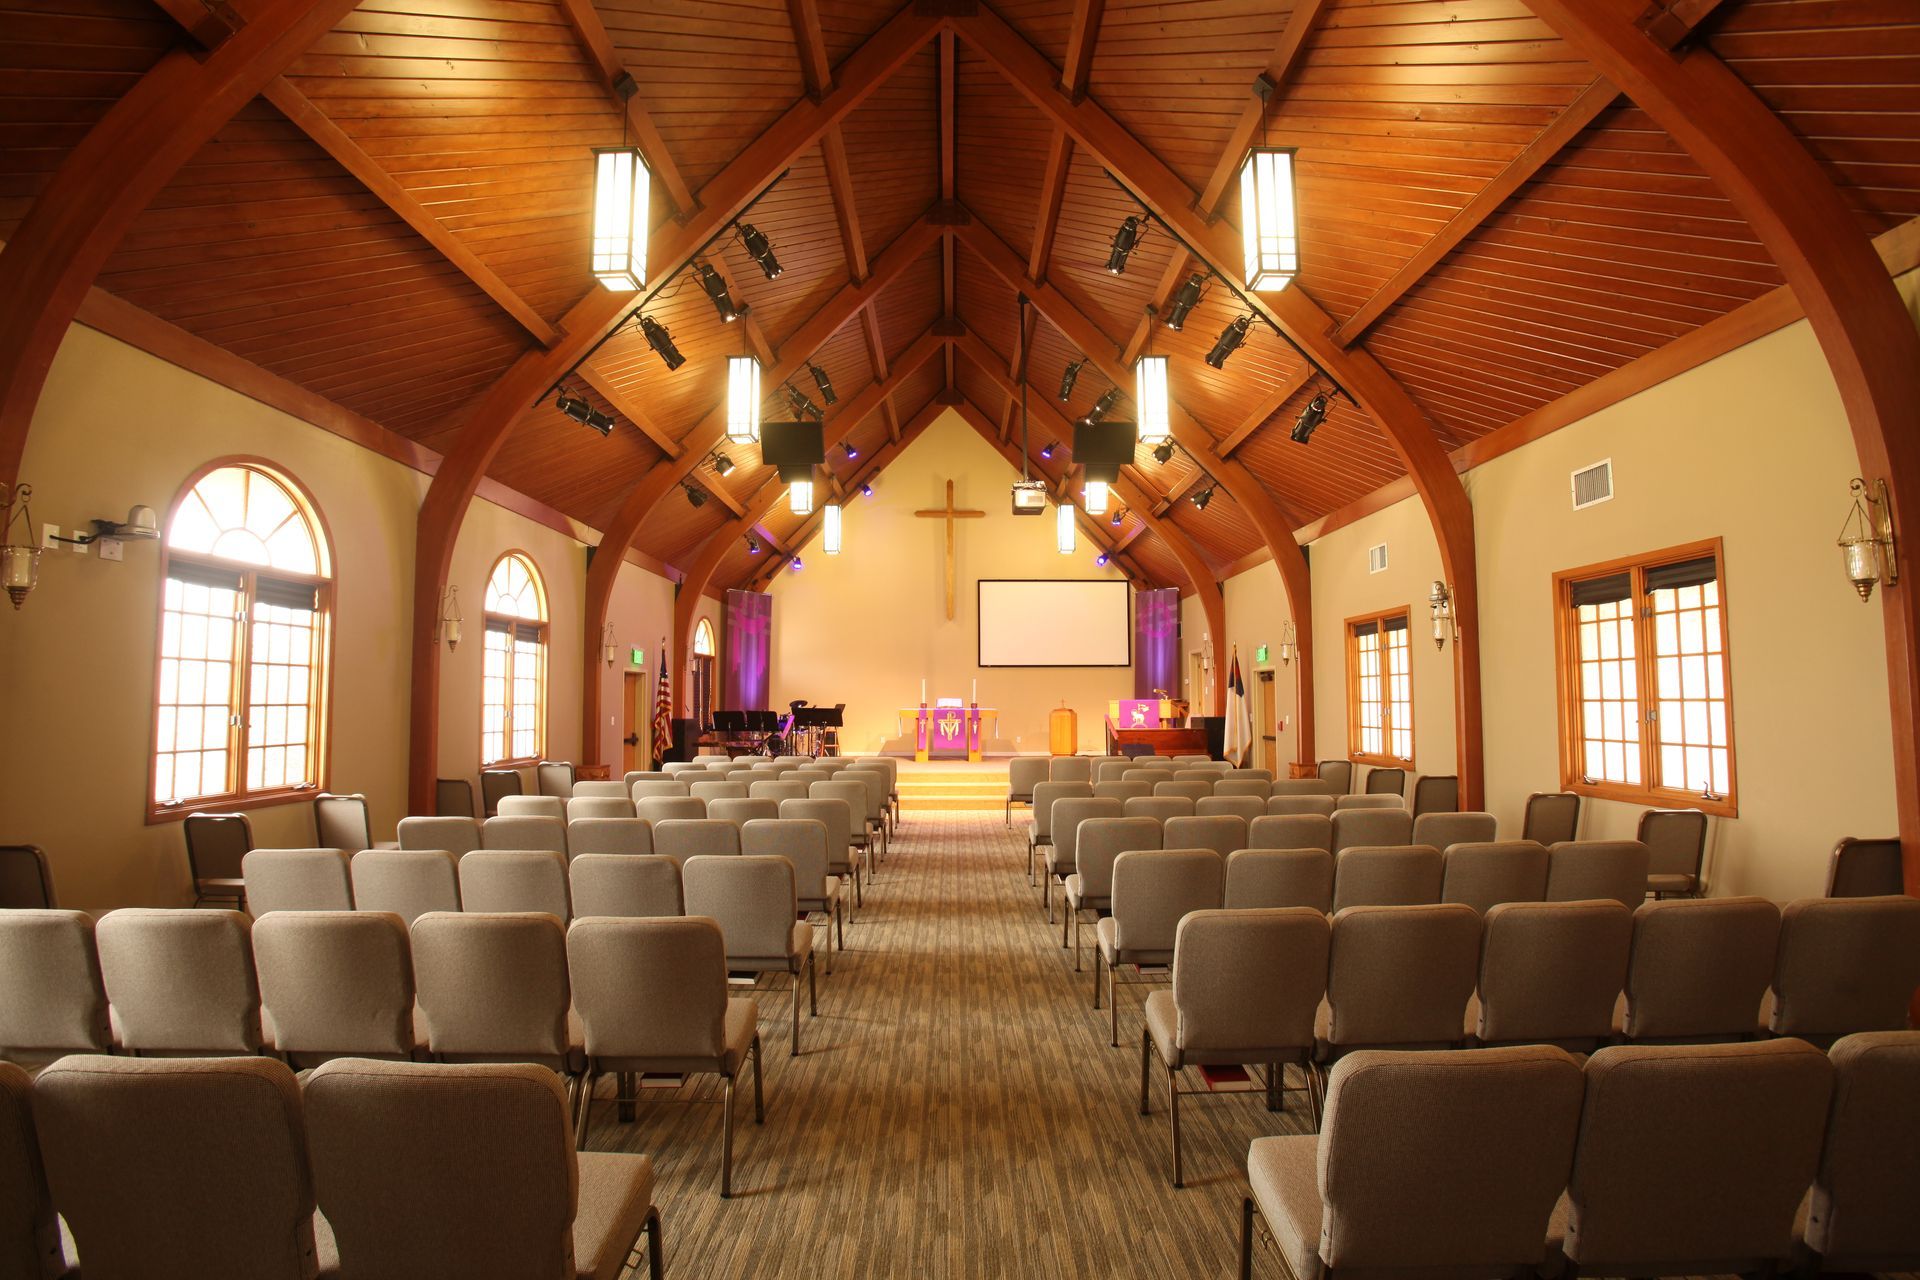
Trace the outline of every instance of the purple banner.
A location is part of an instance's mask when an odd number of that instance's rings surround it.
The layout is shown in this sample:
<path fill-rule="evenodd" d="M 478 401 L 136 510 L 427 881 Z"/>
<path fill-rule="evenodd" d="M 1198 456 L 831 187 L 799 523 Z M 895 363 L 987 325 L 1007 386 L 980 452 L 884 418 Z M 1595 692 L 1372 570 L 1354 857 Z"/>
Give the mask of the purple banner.
<path fill-rule="evenodd" d="M 769 706 L 772 605 L 772 597 L 764 593 L 730 590 L 726 594 L 722 649 L 720 706 L 730 710 L 765 710 Z"/>
<path fill-rule="evenodd" d="M 1176 588 L 1135 592 L 1135 698 L 1179 697 L 1179 653 L 1180 597 Z"/>

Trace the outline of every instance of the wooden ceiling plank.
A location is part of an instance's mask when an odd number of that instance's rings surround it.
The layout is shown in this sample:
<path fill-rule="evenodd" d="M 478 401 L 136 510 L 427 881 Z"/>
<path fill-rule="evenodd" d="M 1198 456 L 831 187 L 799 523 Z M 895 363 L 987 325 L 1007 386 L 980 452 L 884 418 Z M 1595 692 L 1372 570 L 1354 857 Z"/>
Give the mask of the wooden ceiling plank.
<path fill-rule="evenodd" d="M 1335 337 L 1344 347 L 1352 345 L 1402 297 L 1502 207 L 1504 203 L 1558 155 L 1618 97 L 1618 90 L 1602 78 L 1597 78 L 1518 155 L 1412 256 L 1341 325 Z"/>
<path fill-rule="evenodd" d="M 548 347 L 559 338 L 558 332 L 367 152 L 289 81 L 279 76 L 267 85 L 263 96 L 291 122 L 537 340 Z"/>
<path fill-rule="evenodd" d="M 673 205 L 676 217 L 683 222 L 698 209 L 698 198 L 691 192 L 655 123 L 636 93 L 628 97 L 618 87 L 623 77 L 630 76 L 592 0 L 559 0 L 560 7 L 596 70 L 603 85 L 635 134 L 635 141 L 647 159 L 652 175 L 657 179 Z"/>
<path fill-rule="evenodd" d="M 1221 441 L 1219 451 L 1222 457 L 1229 457 L 1269 419 L 1276 413 L 1303 387 L 1315 376 L 1312 366 L 1303 363 L 1291 376 L 1268 392 L 1240 426 Z"/>
<path fill-rule="evenodd" d="M 652 415 L 642 410 L 621 387 L 593 369 L 590 364 L 583 364 L 578 371 L 580 377 L 618 412 L 625 417 L 670 459 L 677 458 L 681 452 L 679 444 L 652 420 Z"/>

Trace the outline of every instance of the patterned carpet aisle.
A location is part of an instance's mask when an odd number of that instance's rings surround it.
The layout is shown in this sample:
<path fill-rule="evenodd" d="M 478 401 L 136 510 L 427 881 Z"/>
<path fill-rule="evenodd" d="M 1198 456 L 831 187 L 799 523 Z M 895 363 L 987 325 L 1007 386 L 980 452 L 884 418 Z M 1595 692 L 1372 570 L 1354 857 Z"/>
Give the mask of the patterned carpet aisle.
<path fill-rule="evenodd" d="M 650 1152 L 656 1162 L 671 1276 L 683 1277 L 1087 1277 L 1221 1277 L 1232 1276 L 1247 1142 L 1262 1134 L 1304 1131 L 1304 1100 L 1291 1092 L 1284 1114 L 1267 1113 L 1257 1095 L 1188 1096 L 1183 1107 L 1188 1189 L 1169 1185 L 1164 1072 L 1155 1064 L 1152 1118 L 1137 1115 L 1139 1010 L 1146 986 L 1121 987 L 1121 1049 L 1107 1047 L 1107 1013 L 1090 1008 L 1091 967 L 1077 975 L 1024 876 L 1024 820 L 1008 832 L 998 812 L 910 812 L 830 978 L 823 975 L 820 1017 L 802 1020 L 802 1057 L 789 1058 L 787 979 L 764 979 L 758 993 L 767 1070 L 767 1124 L 754 1126 L 748 1097 L 740 1102 L 733 1201 L 719 1200 L 719 1091 L 711 1077 L 642 1104 L 636 1124 L 619 1124 L 609 1102 L 596 1106 L 590 1149 Z M 1270 1256 L 1256 1264 L 1258 1275 L 1280 1274 Z"/>

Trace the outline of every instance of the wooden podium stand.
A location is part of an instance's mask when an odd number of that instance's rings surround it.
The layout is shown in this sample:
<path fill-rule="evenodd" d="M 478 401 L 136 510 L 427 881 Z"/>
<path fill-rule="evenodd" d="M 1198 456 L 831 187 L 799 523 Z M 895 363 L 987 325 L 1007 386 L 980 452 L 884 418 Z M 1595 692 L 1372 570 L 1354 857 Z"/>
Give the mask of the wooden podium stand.
<path fill-rule="evenodd" d="M 929 707 L 923 704 L 917 707 L 900 709 L 898 713 L 903 724 L 912 724 L 915 747 L 914 760 L 924 763 L 932 759 L 963 759 L 977 763 L 982 757 L 983 724 L 988 717 L 997 715 L 996 709 L 971 706 Z"/>
<path fill-rule="evenodd" d="M 1109 702 L 1107 720 L 1110 751 L 1129 746 L 1147 746 L 1158 756 L 1209 755 L 1206 731 L 1202 728 L 1177 727 L 1189 712 L 1188 703 L 1180 700 L 1118 700 Z"/>

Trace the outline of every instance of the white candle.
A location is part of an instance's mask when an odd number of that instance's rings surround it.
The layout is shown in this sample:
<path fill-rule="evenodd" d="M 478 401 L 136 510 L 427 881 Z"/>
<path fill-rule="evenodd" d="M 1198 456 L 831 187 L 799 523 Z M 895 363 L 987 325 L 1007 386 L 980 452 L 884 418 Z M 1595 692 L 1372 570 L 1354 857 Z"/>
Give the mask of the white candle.
<path fill-rule="evenodd" d="M 925 678 L 923 677 L 920 698 L 920 704 L 925 705 L 927 701 L 927 687 Z"/>
<path fill-rule="evenodd" d="M 972 695 L 970 700 L 972 703 L 977 705 L 977 678 L 972 683 Z"/>

